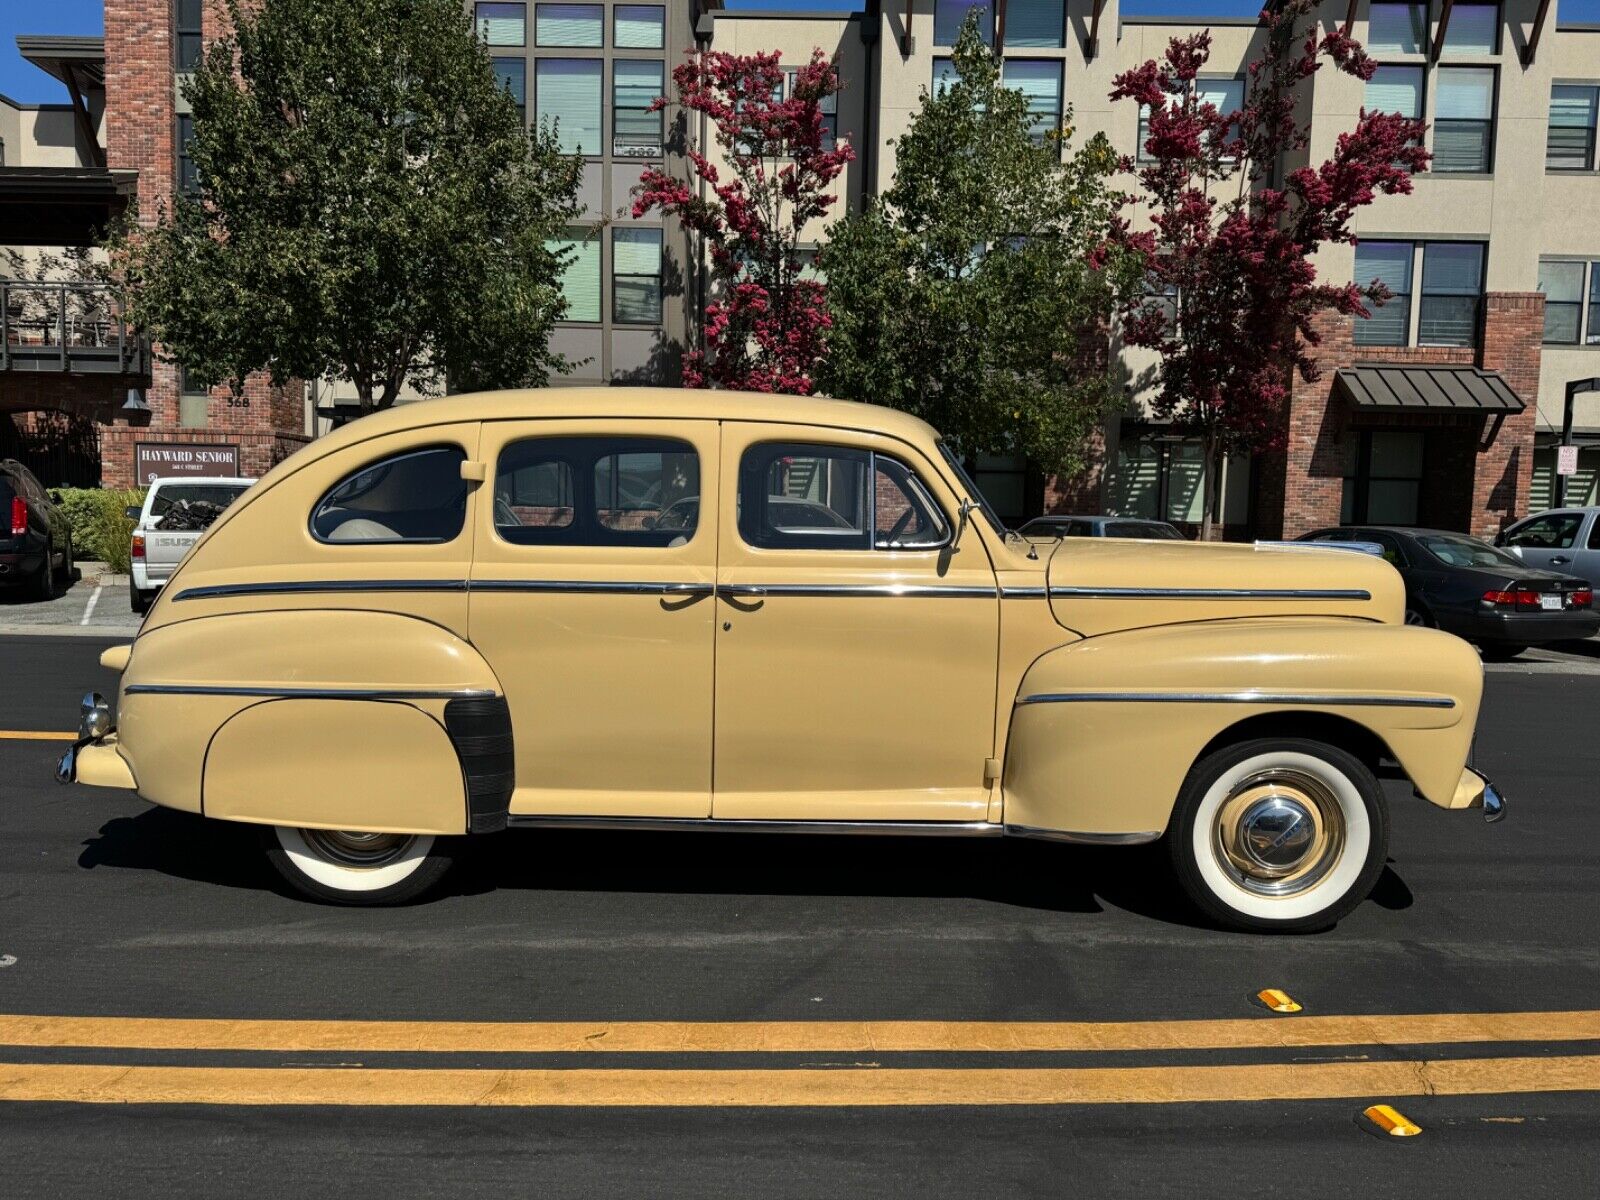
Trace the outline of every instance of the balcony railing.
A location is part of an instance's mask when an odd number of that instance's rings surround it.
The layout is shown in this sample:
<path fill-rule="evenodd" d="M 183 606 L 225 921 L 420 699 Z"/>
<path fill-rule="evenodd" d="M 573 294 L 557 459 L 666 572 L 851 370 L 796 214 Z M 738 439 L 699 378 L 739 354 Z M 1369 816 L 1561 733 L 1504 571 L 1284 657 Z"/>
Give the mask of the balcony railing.
<path fill-rule="evenodd" d="M 0 372 L 113 374 L 142 377 L 149 376 L 150 350 L 148 341 L 132 331 L 122 316 L 112 288 L 101 283 L 33 282 L 0 279 Z"/>

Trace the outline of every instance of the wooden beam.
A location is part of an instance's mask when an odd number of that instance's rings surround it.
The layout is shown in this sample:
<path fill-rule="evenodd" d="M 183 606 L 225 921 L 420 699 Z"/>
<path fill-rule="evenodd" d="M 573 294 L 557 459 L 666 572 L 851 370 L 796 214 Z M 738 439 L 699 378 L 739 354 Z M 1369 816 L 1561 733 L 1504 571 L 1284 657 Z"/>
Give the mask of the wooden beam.
<path fill-rule="evenodd" d="M 1350 35 L 1356 15 L 1358 4 L 1358 0 L 1349 0 L 1346 15 L 1342 27 L 1342 34 L 1347 37 Z"/>
<path fill-rule="evenodd" d="M 106 165 L 106 158 L 97 136 L 86 101 L 78 84 L 75 64 L 63 60 L 62 66 L 71 101 L 78 132 L 86 147 L 92 166 L 103 169 Z"/>
<path fill-rule="evenodd" d="M 1438 26 L 1429 57 L 1429 62 L 1437 62 L 1441 54 L 1454 4 L 1454 0 L 1443 0 Z"/>
<path fill-rule="evenodd" d="M 1105 5 L 1105 0 L 1094 0 L 1088 37 L 1084 47 L 1085 61 L 1091 61 L 1098 56 L 1098 33 L 1101 16 Z"/>
<path fill-rule="evenodd" d="M 1540 0 L 1540 4 L 1535 17 L 1533 26 L 1530 32 L 1528 41 L 1524 47 L 1521 56 L 1522 65 L 1526 67 L 1533 64 L 1550 8 L 1552 7 L 1551 0 Z"/>

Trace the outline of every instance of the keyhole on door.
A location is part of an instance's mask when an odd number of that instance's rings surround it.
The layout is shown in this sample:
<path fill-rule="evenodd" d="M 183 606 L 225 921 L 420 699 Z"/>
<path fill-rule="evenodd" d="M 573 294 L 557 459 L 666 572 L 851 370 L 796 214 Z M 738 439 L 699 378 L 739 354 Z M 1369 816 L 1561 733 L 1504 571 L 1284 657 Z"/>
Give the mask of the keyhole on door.
<path fill-rule="evenodd" d="M 731 621 L 724 621 L 723 626 L 722 625 L 724 631 L 728 631 L 731 630 Z"/>

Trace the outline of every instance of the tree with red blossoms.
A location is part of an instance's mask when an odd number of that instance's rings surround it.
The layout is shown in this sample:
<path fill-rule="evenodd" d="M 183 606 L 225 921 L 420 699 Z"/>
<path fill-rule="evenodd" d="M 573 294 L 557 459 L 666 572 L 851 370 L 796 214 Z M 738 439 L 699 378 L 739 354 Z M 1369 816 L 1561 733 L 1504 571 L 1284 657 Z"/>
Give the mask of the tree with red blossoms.
<path fill-rule="evenodd" d="M 722 167 L 703 148 L 687 150 L 694 176 L 710 190 L 704 196 L 694 184 L 653 168 L 643 172 L 632 209 L 635 218 L 656 211 L 673 214 L 703 239 L 710 255 L 713 296 L 705 311 L 705 349 L 688 352 L 683 367 L 684 385 L 807 395 L 813 390 L 813 372 L 823 353 L 829 324 L 825 285 L 804 275 L 799 246 L 808 226 L 824 217 L 834 202 L 828 188 L 855 155 L 847 143 L 832 144 L 822 104 L 839 90 L 839 79 L 833 63 L 818 48 L 807 63 L 786 74 L 777 52 L 743 56 L 720 52 L 696 52 L 672 72 L 677 102 L 686 112 L 703 114 L 713 126 Z M 663 109 L 669 101 L 660 97 L 654 108 Z"/>
<path fill-rule="evenodd" d="M 1370 79 L 1375 66 L 1360 45 L 1336 27 L 1318 35 L 1314 0 L 1287 0 L 1261 13 L 1268 34 L 1261 56 L 1249 64 L 1245 107 L 1226 113 L 1199 97 L 1195 83 L 1210 57 L 1209 32 L 1173 39 L 1164 56 L 1116 76 L 1111 98 L 1132 100 L 1149 112 L 1144 165 L 1137 170 L 1150 227 L 1138 228 L 1122 216 L 1113 225 L 1111 245 L 1147 256 L 1148 290 L 1125 301 L 1119 314 L 1123 342 L 1159 351 L 1161 358 L 1151 414 L 1199 435 L 1205 452 L 1202 538 L 1210 538 L 1216 500 L 1215 471 L 1224 455 L 1279 446 L 1293 372 L 1308 382 L 1317 379 L 1315 316 L 1326 311 L 1362 318 L 1391 295 L 1381 282 L 1320 282 L 1311 257 L 1326 243 L 1354 243 L 1352 216 L 1379 194 L 1409 194 L 1412 173 L 1425 168 L 1429 155 L 1422 148 L 1423 122 L 1388 113 L 1361 112 L 1354 128 L 1339 135 L 1331 159 L 1289 170 L 1285 161 L 1309 145 L 1309 131 L 1296 117 L 1297 91 L 1326 63 L 1360 80 Z"/>

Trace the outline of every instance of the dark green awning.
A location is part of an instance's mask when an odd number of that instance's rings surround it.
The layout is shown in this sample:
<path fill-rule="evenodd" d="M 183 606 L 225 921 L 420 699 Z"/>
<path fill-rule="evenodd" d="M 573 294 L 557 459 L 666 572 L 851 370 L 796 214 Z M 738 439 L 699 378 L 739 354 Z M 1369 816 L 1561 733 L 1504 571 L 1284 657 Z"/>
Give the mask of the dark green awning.
<path fill-rule="evenodd" d="M 1496 413 L 1520 413 L 1527 407 L 1499 373 L 1464 365 L 1361 364 L 1336 371 L 1334 393 L 1342 396 L 1355 408 L 1366 411 L 1447 412 L 1474 410 Z"/>

